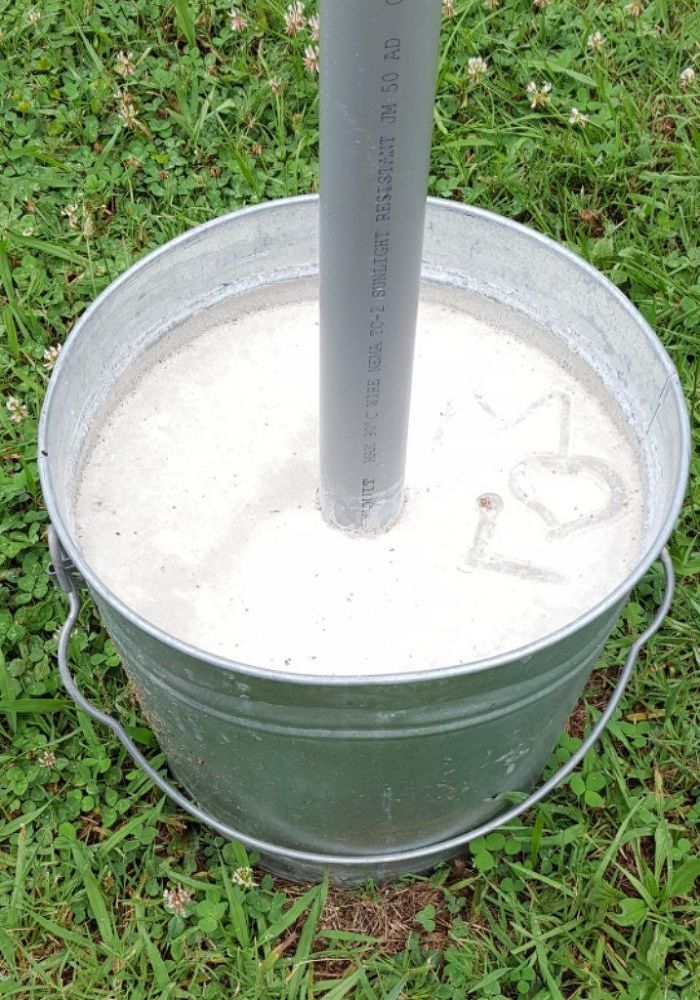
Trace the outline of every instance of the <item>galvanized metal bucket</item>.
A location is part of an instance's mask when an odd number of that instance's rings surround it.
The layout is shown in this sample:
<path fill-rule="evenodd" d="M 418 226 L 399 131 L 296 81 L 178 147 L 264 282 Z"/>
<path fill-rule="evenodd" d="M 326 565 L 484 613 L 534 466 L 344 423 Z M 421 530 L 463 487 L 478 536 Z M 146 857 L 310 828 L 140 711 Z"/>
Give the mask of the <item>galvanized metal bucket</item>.
<path fill-rule="evenodd" d="M 689 426 L 674 366 L 646 322 L 615 287 L 578 257 L 531 230 L 480 210 L 432 199 L 428 205 L 423 270 L 425 280 L 466 289 L 507 304 L 555 331 L 593 367 L 622 408 L 639 442 L 646 471 L 649 510 L 645 542 L 635 568 L 612 594 L 566 628 L 512 653 L 477 662 L 407 675 L 328 677 L 289 675 L 216 657 L 179 641 L 133 613 L 94 573 L 77 544 L 72 508 L 77 472 L 90 428 L 122 377 L 148 348 L 185 317 L 233 294 L 318 272 L 318 201 L 311 197 L 281 201 L 237 212 L 189 231 L 136 264 L 95 300 L 70 335 L 52 375 L 40 422 L 40 475 L 50 520 L 54 572 L 70 599 L 70 614 L 59 643 L 59 665 L 65 686 L 79 707 L 112 729 L 135 760 L 180 807 L 215 830 L 260 852 L 262 864 L 288 877 L 314 878 L 327 868 L 335 881 L 348 883 L 422 870 L 459 852 L 469 841 L 518 816 L 568 775 L 599 736 L 621 697 L 638 651 L 666 615 L 673 588 L 672 564 L 662 549 L 674 525 L 683 496 L 689 457 Z M 79 610 L 79 577 L 86 583 L 183 792 L 154 770 L 117 721 L 88 702 L 76 688 L 68 666 L 68 641 Z M 633 643 L 611 700 L 585 741 L 564 767 L 514 806 L 511 793 L 528 793 L 541 774 L 630 591 L 661 553 L 666 575 L 666 594 L 650 628 Z"/>

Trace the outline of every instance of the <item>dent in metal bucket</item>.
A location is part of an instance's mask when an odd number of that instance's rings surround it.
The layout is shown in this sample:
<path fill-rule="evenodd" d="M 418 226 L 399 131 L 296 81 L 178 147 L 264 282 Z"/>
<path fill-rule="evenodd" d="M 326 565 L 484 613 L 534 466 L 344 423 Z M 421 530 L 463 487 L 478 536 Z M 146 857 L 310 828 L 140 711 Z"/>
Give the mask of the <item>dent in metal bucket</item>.
<path fill-rule="evenodd" d="M 207 654 L 169 637 L 129 610 L 93 573 L 76 544 L 72 502 L 81 453 L 91 426 L 119 380 L 151 344 L 188 315 L 236 292 L 318 273 L 318 206 L 313 198 L 271 204 L 229 215 L 183 235 L 135 266 L 105 292 L 77 324 L 56 366 L 40 422 L 42 487 L 56 536 L 54 562 L 67 590 L 74 588 L 63 564 L 63 552 L 86 581 L 176 776 L 200 807 L 193 807 L 160 778 L 158 784 L 197 817 L 261 850 L 269 866 L 288 875 L 310 877 L 329 867 L 337 879 L 349 881 L 417 870 L 451 854 L 487 824 L 502 821 L 508 792 L 529 790 L 539 776 L 632 586 L 660 553 L 677 515 L 684 487 L 689 450 L 687 417 L 674 368 L 646 323 L 617 290 L 578 258 L 533 232 L 489 214 L 443 202 L 428 202 L 423 277 L 437 284 L 466 288 L 520 311 L 553 330 L 592 367 L 623 410 L 639 442 L 646 472 L 649 507 L 646 540 L 634 571 L 610 596 L 569 627 L 513 653 L 466 665 L 407 675 L 323 679 L 248 667 Z M 63 677 L 75 697 L 66 662 L 67 633 L 61 645 Z"/>

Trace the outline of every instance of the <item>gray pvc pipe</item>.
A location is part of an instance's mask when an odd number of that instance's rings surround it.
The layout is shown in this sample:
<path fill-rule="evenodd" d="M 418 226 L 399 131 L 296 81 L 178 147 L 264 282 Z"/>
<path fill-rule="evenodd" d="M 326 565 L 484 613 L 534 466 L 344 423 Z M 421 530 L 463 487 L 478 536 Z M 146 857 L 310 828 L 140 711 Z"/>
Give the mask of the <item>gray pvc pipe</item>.
<path fill-rule="evenodd" d="M 320 276 L 321 388 L 320 411 L 321 507 L 324 517 L 335 526 L 371 534 L 387 529 L 399 515 L 402 505 L 408 421 L 441 7 L 441 0 L 321 0 L 320 135 Z"/>

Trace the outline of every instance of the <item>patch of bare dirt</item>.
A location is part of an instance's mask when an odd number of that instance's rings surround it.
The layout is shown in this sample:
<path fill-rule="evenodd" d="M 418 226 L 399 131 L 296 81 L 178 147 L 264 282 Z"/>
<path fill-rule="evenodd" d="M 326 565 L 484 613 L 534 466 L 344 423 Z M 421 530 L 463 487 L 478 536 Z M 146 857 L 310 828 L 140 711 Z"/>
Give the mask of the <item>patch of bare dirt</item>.
<path fill-rule="evenodd" d="M 589 679 L 585 687 L 582 695 L 567 722 L 565 729 L 566 733 L 573 738 L 582 739 L 590 727 L 587 718 L 587 707 L 593 707 L 599 711 L 603 710 L 609 699 L 613 673 L 610 677 L 606 671 L 597 670 Z"/>
<path fill-rule="evenodd" d="M 330 886 L 312 949 L 317 954 L 333 950 L 333 941 L 323 935 L 322 931 L 339 931 L 371 937 L 376 942 L 370 945 L 373 954 L 392 955 L 402 952 L 407 944 L 409 935 L 419 933 L 423 949 L 444 950 L 450 943 L 448 931 L 452 917 L 446 910 L 444 895 L 440 887 L 425 881 L 403 885 L 391 884 L 368 891 L 361 889 L 352 890 Z M 331 957 L 319 957 L 315 963 L 316 973 L 320 978 L 339 977 L 354 964 L 349 958 L 337 959 Z M 306 917 L 304 913 L 283 943 L 285 953 L 293 953 Z M 427 930 L 416 917 L 429 907 L 434 907 L 434 929 Z M 280 881 L 280 887 L 289 895 L 301 894 L 309 887 Z M 342 949 L 347 953 L 348 942 L 343 942 Z M 357 945 L 361 955 L 362 942 Z"/>

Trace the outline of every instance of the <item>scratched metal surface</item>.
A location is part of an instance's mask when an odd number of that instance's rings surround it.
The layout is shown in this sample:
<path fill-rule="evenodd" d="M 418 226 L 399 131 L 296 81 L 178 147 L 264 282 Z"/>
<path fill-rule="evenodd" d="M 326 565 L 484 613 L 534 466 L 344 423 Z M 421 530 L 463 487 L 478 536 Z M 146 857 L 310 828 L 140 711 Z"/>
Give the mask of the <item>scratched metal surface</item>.
<path fill-rule="evenodd" d="M 187 316 L 230 295 L 277 281 L 318 274 L 318 201 L 303 197 L 234 213 L 186 233 L 137 264 L 109 288 L 81 318 L 62 351 L 49 386 L 40 424 L 40 472 L 47 508 L 63 548 L 83 577 L 117 646 L 174 774 L 200 804 L 226 823 L 281 847 L 266 863 L 286 876 L 313 877 L 319 869 L 285 859 L 284 847 L 356 856 L 430 845 L 475 826 L 504 808 L 503 793 L 532 788 L 581 692 L 630 589 L 658 555 L 675 522 L 684 492 L 689 453 L 689 430 L 684 401 L 673 365 L 645 321 L 613 286 L 578 258 L 537 234 L 486 212 L 431 200 L 427 210 L 423 276 L 436 286 L 465 289 L 510 306 L 554 331 L 587 362 L 618 401 L 639 443 L 648 486 L 646 544 L 632 573 L 610 597 L 566 628 L 514 653 L 474 663 L 409 675 L 319 678 L 275 673 L 205 654 L 161 632 L 123 605 L 92 572 L 75 543 L 72 504 L 79 462 L 98 413 L 138 357 Z M 352 880 L 388 874 L 369 865 L 352 871 Z M 484 538 L 498 506 L 484 504 Z M 520 470 L 515 469 L 512 487 L 517 495 Z M 475 559 L 493 557 L 476 547 Z"/>

